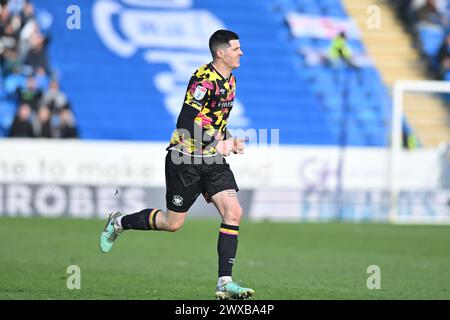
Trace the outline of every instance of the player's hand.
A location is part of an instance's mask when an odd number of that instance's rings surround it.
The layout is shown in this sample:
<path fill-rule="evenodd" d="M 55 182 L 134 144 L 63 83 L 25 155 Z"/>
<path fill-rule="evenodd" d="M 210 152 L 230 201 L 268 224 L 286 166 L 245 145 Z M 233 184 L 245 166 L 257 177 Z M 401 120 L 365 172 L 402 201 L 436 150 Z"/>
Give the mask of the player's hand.
<path fill-rule="evenodd" d="M 229 156 L 233 151 L 234 153 L 234 144 L 235 144 L 234 140 L 230 140 L 220 140 L 216 146 L 216 150 L 221 154 L 224 156 Z"/>
<path fill-rule="evenodd" d="M 240 138 L 235 138 L 234 140 L 233 138 L 234 144 L 233 152 L 236 154 L 243 154 L 244 152 L 246 139 Z"/>

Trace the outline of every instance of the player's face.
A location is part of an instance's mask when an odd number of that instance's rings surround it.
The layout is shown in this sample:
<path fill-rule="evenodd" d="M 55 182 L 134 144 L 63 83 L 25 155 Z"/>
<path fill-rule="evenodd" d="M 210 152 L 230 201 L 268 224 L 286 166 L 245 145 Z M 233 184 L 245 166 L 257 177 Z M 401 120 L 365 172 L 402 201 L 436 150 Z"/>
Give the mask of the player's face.
<path fill-rule="evenodd" d="M 231 69 L 235 69 L 239 67 L 240 65 L 240 58 L 243 54 L 242 50 L 241 49 L 239 40 L 232 40 L 229 42 L 230 46 L 225 49 L 223 53 L 223 60 L 224 64 L 228 66 Z"/>

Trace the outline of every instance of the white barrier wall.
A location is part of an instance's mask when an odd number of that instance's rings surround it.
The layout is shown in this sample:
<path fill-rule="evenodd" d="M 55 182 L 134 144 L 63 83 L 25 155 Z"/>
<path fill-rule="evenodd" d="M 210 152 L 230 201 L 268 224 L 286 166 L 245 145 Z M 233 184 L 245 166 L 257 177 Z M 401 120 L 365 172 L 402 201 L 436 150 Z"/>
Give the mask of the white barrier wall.
<path fill-rule="evenodd" d="M 20 182 L 40 184 L 46 183 L 55 184 L 83 184 L 116 186 L 121 185 L 158 186 L 164 186 L 164 161 L 165 151 L 161 144 L 146 143 L 94 142 L 90 141 L 38 140 L 9 139 L 0 141 L 0 183 L 15 183 Z"/>
<path fill-rule="evenodd" d="M 70 141 L 56 140 L 31 140 L 12 139 L 0 141 L 0 183 L 15 183 L 19 182 L 34 183 L 113 185 L 125 185 L 159 187 L 165 187 L 164 169 L 165 149 L 167 145 L 162 143 Z M 360 190 L 375 189 L 386 190 L 389 186 L 389 151 L 381 148 L 348 148 L 342 155 L 337 148 L 317 147 L 298 147 L 282 146 L 278 147 L 250 146 L 244 155 L 232 155 L 226 159 L 232 166 L 242 188 L 277 187 L 286 187 L 304 189 L 334 190 L 336 186 L 336 175 L 339 156 L 343 155 L 343 188 Z M 440 175 L 440 158 L 436 150 L 411 151 L 401 155 L 401 172 L 399 172 L 402 189 L 414 190 L 435 189 L 439 187 Z"/>
<path fill-rule="evenodd" d="M 164 173 L 165 143 L 83 141 L 0 139 L 0 213 L 4 215 L 48 215 L 101 216 L 104 212 L 120 209 L 127 211 L 137 210 L 150 204 L 164 206 L 165 178 Z M 246 213 L 256 219 L 330 220 L 335 219 L 385 221 L 389 207 L 389 150 L 378 148 L 349 148 L 343 152 L 336 148 L 285 146 L 248 146 L 245 155 L 233 155 L 227 158 L 241 189 L 240 198 L 244 204 Z M 448 204 L 449 192 L 441 188 L 445 174 L 442 168 L 442 158 L 435 149 L 401 153 L 400 190 L 400 205 L 406 221 L 443 221 L 450 216 Z M 337 172 L 340 157 L 343 163 L 342 178 L 342 193 L 336 193 L 338 183 Z M 202 204 L 194 210 L 199 214 L 214 212 L 213 208 Z"/>

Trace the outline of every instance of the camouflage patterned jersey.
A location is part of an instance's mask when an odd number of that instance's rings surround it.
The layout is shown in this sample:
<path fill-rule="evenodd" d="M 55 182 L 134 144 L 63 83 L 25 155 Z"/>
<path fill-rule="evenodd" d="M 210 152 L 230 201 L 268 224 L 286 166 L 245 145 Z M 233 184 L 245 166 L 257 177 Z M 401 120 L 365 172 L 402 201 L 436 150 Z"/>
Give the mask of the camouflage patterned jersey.
<path fill-rule="evenodd" d="M 236 84 L 234 75 L 232 73 L 227 80 L 210 63 L 204 65 L 197 70 L 190 79 L 182 108 L 177 123 L 177 128 L 172 135 L 169 146 L 166 150 L 177 150 L 185 154 L 207 156 L 211 156 L 217 154 L 215 147 L 220 139 L 229 138 L 229 133 L 226 129 L 227 120 L 234 103 Z M 200 137 L 194 136 L 194 132 L 201 132 Z"/>

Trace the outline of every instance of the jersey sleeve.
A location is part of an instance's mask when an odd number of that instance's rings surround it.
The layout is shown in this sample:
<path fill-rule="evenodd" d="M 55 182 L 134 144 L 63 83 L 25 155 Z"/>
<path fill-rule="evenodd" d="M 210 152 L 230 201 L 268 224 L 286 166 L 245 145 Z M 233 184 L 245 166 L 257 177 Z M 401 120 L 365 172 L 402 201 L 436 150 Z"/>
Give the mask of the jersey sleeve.
<path fill-rule="evenodd" d="M 184 105 L 179 115 L 177 122 L 177 129 L 183 129 L 188 133 L 190 138 L 195 138 L 195 132 L 202 132 L 202 128 L 194 121 L 198 114 L 198 111 L 186 105 Z M 216 139 L 214 135 L 209 135 L 207 134 L 200 138 L 205 138 L 209 137 L 209 140 L 203 142 L 209 147 L 215 148 L 220 140 Z M 192 139 L 197 149 L 201 148 L 201 140 Z"/>

